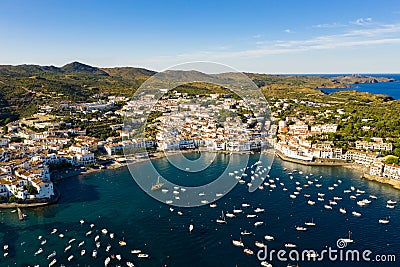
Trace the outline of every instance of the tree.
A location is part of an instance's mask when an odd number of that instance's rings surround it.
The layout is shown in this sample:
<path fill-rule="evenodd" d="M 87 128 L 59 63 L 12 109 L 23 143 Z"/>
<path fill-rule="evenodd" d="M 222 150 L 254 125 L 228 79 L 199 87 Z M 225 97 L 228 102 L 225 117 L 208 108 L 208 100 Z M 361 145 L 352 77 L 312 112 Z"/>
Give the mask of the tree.
<path fill-rule="evenodd" d="M 29 184 L 27 186 L 26 184 L 26 189 L 30 195 L 34 195 L 38 194 L 38 191 L 37 190 L 33 185 Z"/>
<path fill-rule="evenodd" d="M 9 133 L 8 132 L 8 127 L 7 126 L 3 126 L 2 132 L 5 134 Z"/>

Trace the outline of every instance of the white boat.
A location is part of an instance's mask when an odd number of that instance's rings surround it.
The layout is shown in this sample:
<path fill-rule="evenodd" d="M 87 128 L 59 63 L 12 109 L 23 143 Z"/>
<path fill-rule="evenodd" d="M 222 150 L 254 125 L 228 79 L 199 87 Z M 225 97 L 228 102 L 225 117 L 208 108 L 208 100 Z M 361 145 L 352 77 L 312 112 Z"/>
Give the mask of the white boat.
<path fill-rule="evenodd" d="M 43 245 L 47 243 L 47 240 L 45 239 L 41 241 L 41 245 Z"/>
<path fill-rule="evenodd" d="M 337 202 L 335 201 L 329 200 L 329 204 L 332 205 L 337 205 Z"/>
<path fill-rule="evenodd" d="M 241 235 L 251 235 L 252 233 L 253 232 L 249 232 L 246 230 L 242 231 L 241 230 Z"/>
<path fill-rule="evenodd" d="M 80 222 L 80 224 L 84 224 L 84 220 L 81 219 Z"/>
<path fill-rule="evenodd" d="M 86 236 L 88 236 L 92 234 L 92 231 L 88 231 L 86 234 Z"/>
<path fill-rule="evenodd" d="M 149 255 L 148 254 L 140 253 L 139 255 L 138 253 L 138 258 L 149 258 Z"/>
<path fill-rule="evenodd" d="M 352 195 L 351 194 L 350 199 L 356 199 L 356 196 Z"/>
<path fill-rule="evenodd" d="M 381 224 L 388 224 L 389 223 L 389 219 L 380 219 L 377 221 Z"/>
<path fill-rule="evenodd" d="M 46 257 L 48 258 L 46 259 L 50 259 L 56 256 L 56 251 L 54 251 Z"/>
<path fill-rule="evenodd" d="M 222 212 L 221 217 L 216 220 L 217 223 L 221 224 L 225 224 L 226 222 L 226 221 L 223 211 Z"/>
<path fill-rule="evenodd" d="M 166 200 L 166 204 L 172 204 L 174 202 L 171 200 Z"/>
<path fill-rule="evenodd" d="M 352 215 L 356 217 L 360 217 L 361 215 L 362 214 L 355 211 L 354 212 L 353 210 Z"/>
<path fill-rule="evenodd" d="M 241 213 L 244 212 L 240 209 L 233 209 L 233 213 Z"/>
<path fill-rule="evenodd" d="M 355 187 L 353 186 L 352 186 L 349 188 L 353 191 L 355 191 Z"/>
<path fill-rule="evenodd" d="M 364 194 L 366 192 L 364 191 L 359 189 L 358 188 L 356 192 L 360 194 Z"/>
<path fill-rule="evenodd" d="M 217 206 L 218 205 L 214 203 L 209 205 L 211 208 L 216 208 Z"/>
<path fill-rule="evenodd" d="M 296 197 L 296 195 L 290 194 L 290 198 L 295 199 Z"/>
<path fill-rule="evenodd" d="M 83 256 L 87 253 L 86 252 L 85 249 L 81 250 L 81 256 Z"/>
<path fill-rule="evenodd" d="M 104 265 L 105 267 L 109 265 L 107 264 L 109 264 L 111 260 L 110 257 L 107 257 L 104 262 Z"/>
<path fill-rule="evenodd" d="M 387 204 L 396 204 L 397 202 L 398 201 L 389 200 L 388 199 Z"/>
<path fill-rule="evenodd" d="M 262 261 L 260 264 L 262 265 L 260 266 L 267 267 L 272 267 L 272 264 L 271 264 L 266 261 Z"/>
<path fill-rule="evenodd" d="M 311 205 L 315 205 L 315 202 L 311 200 L 309 200 L 308 199 L 307 204 Z"/>
<path fill-rule="evenodd" d="M 334 190 L 334 187 L 328 187 L 328 190 Z"/>
<path fill-rule="evenodd" d="M 70 239 L 68 243 L 70 244 L 76 241 L 76 240 L 77 239 L 73 238 L 71 239 Z"/>
<path fill-rule="evenodd" d="M 291 243 L 285 243 L 285 247 L 288 248 L 296 248 L 296 245 Z"/>
<path fill-rule="evenodd" d="M 137 254 L 141 253 L 141 250 L 131 250 L 131 254 Z"/>
<path fill-rule="evenodd" d="M 114 239 L 115 235 L 114 233 L 110 233 L 109 235 L 111 239 Z"/>
<path fill-rule="evenodd" d="M 56 230 L 58 229 L 54 228 L 51 233 L 52 234 L 54 234 L 58 231 Z"/>
<path fill-rule="evenodd" d="M 6 252 L 3 254 L 4 259 L 5 258 L 9 256 L 7 255 L 10 253 Z"/>
<path fill-rule="evenodd" d="M 351 193 L 351 190 L 345 190 L 342 192 L 347 193 Z"/>
<path fill-rule="evenodd" d="M 244 245 L 241 239 L 239 240 L 232 240 L 232 244 L 235 246 L 240 247 L 244 247 Z"/>
<path fill-rule="evenodd" d="M 160 180 L 160 176 L 158 176 L 157 181 L 157 183 L 156 184 L 151 186 L 151 190 L 154 191 L 161 189 L 164 185 L 164 183 L 161 183 Z"/>
<path fill-rule="evenodd" d="M 189 232 L 192 232 L 194 228 L 193 224 L 190 224 L 189 228 Z"/>
<path fill-rule="evenodd" d="M 322 187 L 322 184 L 316 184 L 314 185 L 318 188 Z"/>
<path fill-rule="evenodd" d="M 255 253 L 253 251 L 247 248 L 245 248 L 244 251 L 245 254 L 249 255 L 253 255 Z"/>
<path fill-rule="evenodd" d="M 256 227 L 263 225 L 264 222 L 258 221 L 259 222 L 255 222 L 254 225 Z"/>
<path fill-rule="evenodd" d="M 256 213 L 261 213 L 265 211 L 263 208 L 258 208 L 253 211 Z"/>
<path fill-rule="evenodd" d="M 318 193 L 318 196 L 323 197 L 326 195 L 323 193 Z"/>
<path fill-rule="evenodd" d="M 225 217 L 232 218 L 236 217 L 236 215 L 231 213 L 226 212 L 228 213 L 224 214 L 227 216 Z"/>
<path fill-rule="evenodd" d="M 40 247 L 35 253 L 34 255 L 36 256 L 37 255 L 42 253 L 43 251 L 42 247 L 41 249 Z"/>
<path fill-rule="evenodd" d="M 340 197 L 334 196 L 333 199 L 336 200 L 342 200 L 342 197 Z"/>
<path fill-rule="evenodd" d="M 206 193 L 202 192 L 197 195 L 201 196 L 205 196 L 205 194 Z"/>
<path fill-rule="evenodd" d="M 318 201 L 323 202 L 324 200 L 324 198 L 317 198 Z"/>
<path fill-rule="evenodd" d="M 108 233 L 107 229 L 103 229 L 101 230 L 102 234 L 106 235 Z"/>
<path fill-rule="evenodd" d="M 306 198 L 310 198 L 311 197 L 310 194 L 304 194 L 305 199 Z"/>
<path fill-rule="evenodd" d="M 56 259 L 53 259 L 49 264 L 48 266 L 50 267 L 54 265 L 57 261 Z"/>
<path fill-rule="evenodd" d="M 99 235 L 96 235 L 94 239 L 94 240 L 96 243 L 99 239 L 100 238 Z"/>
<path fill-rule="evenodd" d="M 247 203 L 242 203 L 242 207 L 245 208 L 249 207 L 251 206 Z"/>
<path fill-rule="evenodd" d="M 210 202 L 207 200 L 201 200 L 201 203 L 204 204 L 208 204 Z"/>
<path fill-rule="evenodd" d="M 68 245 L 64 250 L 64 252 L 66 252 L 71 249 L 71 245 Z"/>
<path fill-rule="evenodd" d="M 346 214 L 346 209 L 344 208 L 339 208 L 339 212 L 343 214 Z"/>
<path fill-rule="evenodd" d="M 183 215 L 182 211 L 178 211 L 177 213 L 180 217 L 181 216 Z"/>
<path fill-rule="evenodd" d="M 109 252 L 111 248 L 111 245 L 108 244 L 106 248 L 106 252 Z"/>
<path fill-rule="evenodd" d="M 254 214 L 253 214 L 247 214 L 246 217 L 249 218 L 254 218 L 258 216 Z"/>
<path fill-rule="evenodd" d="M 134 263 L 128 261 L 127 263 L 126 261 L 126 265 L 129 267 L 134 267 Z"/>
<path fill-rule="evenodd" d="M 328 205 L 325 204 L 324 207 L 326 209 L 332 210 L 332 206 Z"/>
<path fill-rule="evenodd" d="M 162 191 L 162 193 L 166 194 L 164 193 L 168 193 L 169 190 L 164 188 L 165 189 L 160 190 Z"/>
<path fill-rule="evenodd" d="M 307 231 L 307 228 L 301 226 L 297 226 L 294 228 L 298 231 Z"/>
<path fill-rule="evenodd" d="M 68 261 L 71 261 L 74 257 L 75 256 L 71 255 L 68 257 Z"/>
<path fill-rule="evenodd" d="M 96 242 L 95 246 L 96 244 L 96 248 L 100 248 L 101 244 L 100 242 Z"/>
<path fill-rule="evenodd" d="M 122 258 L 120 254 L 118 254 L 114 257 L 116 257 L 116 259 L 120 261 Z"/>
<path fill-rule="evenodd" d="M 338 239 L 346 243 L 352 243 L 355 241 L 351 239 L 351 233 L 349 230 L 349 234 L 347 238 L 342 238 Z"/>
<path fill-rule="evenodd" d="M 61 233 L 60 235 L 59 233 L 59 237 L 62 238 L 64 237 L 64 234 Z"/>
<path fill-rule="evenodd" d="M 394 209 L 395 207 L 396 206 L 392 205 L 387 204 L 386 207 L 390 209 Z"/>
<path fill-rule="evenodd" d="M 378 199 L 378 197 L 374 195 L 373 195 L 368 196 L 372 199 Z"/>
<path fill-rule="evenodd" d="M 255 246 L 259 248 L 264 248 L 265 246 L 265 244 L 261 242 L 257 241 L 255 241 Z"/>
<path fill-rule="evenodd" d="M 269 241 L 273 241 L 274 239 L 274 237 L 269 235 L 265 235 L 264 238 L 265 240 Z"/>
<path fill-rule="evenodd" d="M 305 225 L 308 226 L 316 226 L 316 224 L 313 220 L 313 219 L 309 222 L 305 222 Z"/>
<path fill-rule="evenodd" d="M 92 256 L 93 258 L 97 258 L 97 250 L 93 250 L 92 252 Z"/>

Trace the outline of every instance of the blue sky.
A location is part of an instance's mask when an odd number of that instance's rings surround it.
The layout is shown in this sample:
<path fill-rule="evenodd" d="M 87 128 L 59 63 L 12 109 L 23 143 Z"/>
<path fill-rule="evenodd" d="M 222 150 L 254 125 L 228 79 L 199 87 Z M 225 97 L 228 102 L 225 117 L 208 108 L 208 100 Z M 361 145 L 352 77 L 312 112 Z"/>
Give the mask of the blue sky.
<path fill-rule="evenodd" d="M 1 0 L 0 5 L 0 64 L 35 64 L 60 66 L 72 61 L 80 61 L 91 65 L 107 67 L 118 66 L 135 66 L 158 70 L 162 70 L 176 64 L 191 61 L 212 61 L 226 64 L 238 70 L 265 73 L 400 73 L 400 1 L 314 1 L 310 0 L 298 1 L 164 1 L 84 1 Z"/>

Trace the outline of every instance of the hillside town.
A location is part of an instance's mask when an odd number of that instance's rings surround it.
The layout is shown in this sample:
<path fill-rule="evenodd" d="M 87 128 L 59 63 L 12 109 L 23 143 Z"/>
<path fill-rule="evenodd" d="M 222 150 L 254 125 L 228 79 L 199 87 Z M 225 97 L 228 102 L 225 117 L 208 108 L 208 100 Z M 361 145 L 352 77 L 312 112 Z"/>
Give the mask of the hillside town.
<path fill-rule="evenodd" d="M 334 123 L 314 123 L 316 118 L 328 115 L 344 121 L 351 115 L 341 109 L 331 110 L 328 104 L 274 98 L 270 99 L 271 113 L 269 118 L 267 108 L 259 108 L 255 114 L 250 107 L 258 103 L 248 103 L 229 94 L 211 94 L 203 96 L 191 96 L 187 94 L 174 91 L 168 97 L 164 97 L 150 110 L 154 96 L 146 95 L 134 100 L 124 97 L 101 95 L 95 97 L 96 101 L 85 103 L 62 102 L 52 106 L 42 106 L 37 114 L 8 124 L 0 135 L 0 195 L 2 201 L 45 201 L 56 195 L 51 175 L 60 170 L 94 168 L 106 168 L 106 165 L 125 161 L 124 153 L 139 158 L 146 152 L 200 149 L 208 151 L 235 153 L 248 153 L 252 151 L 260 151 L 266 147 L 274 147 L 278 153 L 288 158 L 307 163 L 316 161 L 325 162 L 354 163 L 368 168 L 370 175 L 400 180 L 400 167 L 396 164 L 388 161 L 388 155 L 393 149 L 393 145 L 389 140 L 382 138 L 371 138 L 371 140 L 359 140 L 349 145 L 349 150 L 336 146 L 334 142 L 324 137 L 337 132 L 339 125 Z M 324 111 L 294 117 L 282 115 L 287 108 L 293 104 L 319 108 Z M 128 113 L 129 120 L 123 120 Z M 317 136 L 318 140 L 312 139 Z"/>

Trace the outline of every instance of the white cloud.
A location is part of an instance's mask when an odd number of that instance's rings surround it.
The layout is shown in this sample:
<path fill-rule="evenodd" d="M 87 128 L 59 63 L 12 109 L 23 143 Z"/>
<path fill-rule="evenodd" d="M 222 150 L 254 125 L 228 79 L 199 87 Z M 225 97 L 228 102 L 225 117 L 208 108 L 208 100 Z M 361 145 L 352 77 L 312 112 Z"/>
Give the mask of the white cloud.
<path fill-rule="evenodd" d="M 340 23 L 335 22 L 333 23 L 327 23 L 314 25 L 311 27 L 316 28 L 332 28 L 343 27 L 347 26 L 347 25 Z"/>
<path fill-rule="evenodd" d="M 350 22 L 353 24 L 360 26 L 364 26 L 369 25 L 373 22 L 372 18 L 368 17 L 369 18 L 359 18 L 354 21 Z"/>
<path fill-rule="evenodd" d="M 253 35 L 253 38 L 257 39 L 262 37 L 262 35 L 260 34 L 255 34 L 257 35 Z"/>
<path fill-rule="evenodd" d="M 290 33 L 293 32 L 289 29 L 285 29 L 284 32 L 286 33 Z"/>

